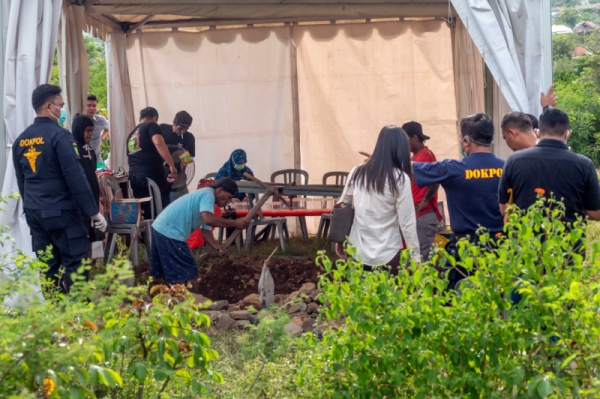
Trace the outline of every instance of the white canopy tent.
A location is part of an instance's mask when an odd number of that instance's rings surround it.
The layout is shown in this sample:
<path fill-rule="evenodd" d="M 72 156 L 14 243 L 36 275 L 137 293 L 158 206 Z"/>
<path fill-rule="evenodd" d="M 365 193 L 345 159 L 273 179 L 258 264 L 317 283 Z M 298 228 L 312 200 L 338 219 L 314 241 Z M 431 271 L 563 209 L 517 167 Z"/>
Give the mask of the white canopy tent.
<path fill-rule="evenodd" d="M 413 120 L 421 121 L 439 158 L 458 157 L 456 134 L 458 118 L 474 112 L 486 111 L 498 119 L 507 108 L 539 114 L 539 93 L 551 84 L 550 0 L 361 0 L 343 2 L 336 0 L 287 1 L 265 0 L 229 0 L 225 3 L 214 0 L 64 0 L 62 20 L 79 26 L 83 18 L 90 33 L 107 40 L 112 167 L 126 166 L 124 139 L 134 126 L 139 110 L 147 105 L 158 108 L 162 122 L 170 123 L 175 112 L 185 108 L 195 117 L 192 128 L 197 140 L 197 176 L 216 171 L 236 147 L 245 148 L 258 176 L 267 180 L 272 171 L 289 166 L 309 169 L 312 182 L 319 183 L 323 171 L 348 169 L 361 161 L 357 149 L 371 150 L 381 126 Z M 4 121 L 6 148 L 0 167 L 7 165 L 2 194 L 17 192 L 10 151 L 13 140 L 33 119 L 29 97 L 35 85 L 48 81 L 60 14 L 60 0 L 5 0 L 3 9 Z M 83 110 L 87 71 L 84 52 L 77 29 L 63 25 L 61 32 L 61 62 L 65 67 L 61 79 L 71 113 Z M 0 222 L 10 225 L 18 247 L 30 253 L 28 230 L 18 201 L 10 201 Z M 507 153 L 499 141 L 493 150 L 499 154 Z M 491 74 L 485 74 L 481 56 Z M 31 9 L 39 10 L 37 15 L 28 14 Z"/>

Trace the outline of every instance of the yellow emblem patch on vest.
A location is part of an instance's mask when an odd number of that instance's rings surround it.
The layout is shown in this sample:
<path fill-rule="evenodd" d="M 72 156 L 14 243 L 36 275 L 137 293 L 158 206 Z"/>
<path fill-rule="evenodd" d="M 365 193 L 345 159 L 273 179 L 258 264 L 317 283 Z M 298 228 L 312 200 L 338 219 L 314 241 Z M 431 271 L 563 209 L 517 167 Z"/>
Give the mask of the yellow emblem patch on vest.
<path fill-rule="evenodd" d="M 502 175 L 502 168 L 487 168 L 483 169 L 465 170 L 465 177 L 467 180 L 474 179 L 485 179 L 498 177 L 499 179 Z"/>
<path fill-rule="evenodd" d="M 80 156 L 77 143 L 73 142 L 72 141 L 73 148 L 75 153 L 78 159 Z"/>
<path fill-rule="evenodd" d="M 43 138 L 44 137 L 39 137 L 35 138 L 19 140 L 21 141 L 19 143 L 20 147 L 26 147 L 34 145 L 41 145 L 45 144 Z"/>
<path fill-rule="evenodd" d="M 29 163 L 33 173 L 36 173 L 36 161 L 38 156 L 41 155 L 41 152 L 37 151 L 35 147 L 31 146 L 30 147 L 29 149 L 24 155 L 27 159 Z"/>

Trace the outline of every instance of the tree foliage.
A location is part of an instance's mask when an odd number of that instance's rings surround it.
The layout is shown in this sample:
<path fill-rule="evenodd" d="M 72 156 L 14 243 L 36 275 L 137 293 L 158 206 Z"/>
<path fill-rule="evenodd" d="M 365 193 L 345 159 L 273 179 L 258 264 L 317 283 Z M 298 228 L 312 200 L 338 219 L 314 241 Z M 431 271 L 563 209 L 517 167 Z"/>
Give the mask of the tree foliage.
<path fill-rule="evenodd" d="M 579 5 L 580 1 L 578 0 L 552 0 L 551 4 L 553 8 L 554 7 L 575 7 L 573 6 Z"/>
<path fill-rule="evenodd" d="M 600 109 L 600 32 L 595 31 L 582 37 L 576 34 L 553 35 L 554 68 L 554 79 L 558 100 L 557 106 L 566 111 L 569 115 L 573 132 L 569 144 L 573 151 L 590 157 L 596 166 L 600 166 Z M 593 53 L 574 58 L 570 55 L 578 45 Z"/>
<path fill-rule="evenodd" d="M 581 15 L 579 11 L 574 8 L 570 7 L 565 7 L 559 14 L 556 19 L 556 22 L 559 24 L 565 25 L 572 28 L 580 21 Z"/>
<path fill-rule="evenodd" d="M 84 41 L 90 68 L 89 73 L 89 78 L 88 93 L 95 94 L 98 99 L 98 113 L 108 118 L 107 97 L 107 75 L 104 42 L 89 35 L 84 35 Z M 51 76 L 50 83 L 55 85 L 59 85 L 58 52 L 56 49 L 54 58 Z"/>

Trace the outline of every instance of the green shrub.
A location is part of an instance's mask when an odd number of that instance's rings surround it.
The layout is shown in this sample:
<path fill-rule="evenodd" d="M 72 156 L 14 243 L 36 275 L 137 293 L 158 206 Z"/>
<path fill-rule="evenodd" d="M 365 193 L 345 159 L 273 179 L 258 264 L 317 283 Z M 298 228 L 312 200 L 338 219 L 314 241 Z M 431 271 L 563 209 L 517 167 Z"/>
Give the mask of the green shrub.
<path fill-rule="evenodd" d="M 79 277 L 67 296 L 49 291 L 47 300 L 35 295 L 38 276 L 46 268 L 42 262 L 20 253 L 15 257 L 4 257 L 1 263 L 0 302 L 0 397 L 5 398 L 133 398 L 188 397 L 207 392 L 206 383 L 211 380 L 222 382 L 222 377 L 210 369 L 210 365 L 219 356 L 210 347 L 210 339 L 201 331 L 211 323 L 209 317 L 200 312 L 187 291 L 181 285 L 170 288 L 158 286 L 161 292 L 152 299 L 146 295 L 147 286 L 129 288 L 119 282 L 132 276 L 130 263 L 121 261 L 107 267 L 105 272 L 88 282 Z M 3 301 L 16 297 L 22 300 L 9 306 Z M 10 241 L 0 232 L 0 240 L 6 244 Z M 17 265 L 15 270 L 8 268 L 9 264 Z"/>
<path fill-rule="evenodd" d="M 526 213 L 513 209 L 497 250 L 490 252 L 490 236 L 483 234 L 478 245 L 460 241 L 457 260 L 442 251 L 436 252 L 431 263 L 412 264 L 392 278 L 385 269 L 367 273 L 356 261 L 338 261 L 335 266 L 323 255 L 319 260 L 327 270 L 318 283 L 330 305 L 324 315 L 327 322 L 341 324 L 338 330 L 326 330 L 322 341 L 310 336 L 306 341 L 299 383 L 319 390 L 315 397 L 366 398 L 380 397 L 455 398 L 462 397 L 481 398 L 597 397 L 600 393 L 597 373 L 600 368 L 599 338 L 600 274 L 599 248 L 595 244 L 588 262 L 572 250 L 582 237 L 583 222 L 576 222 L 570 231 L 560 220 L 562 213 L 560 205 L 547 209 L 541 200 Z M 462 288 L 462 295 L 445 291 L 447 282 L 438 269 L 458 265 L 474 272 Z M 516 306 L 510 301 L 510 293 L 516 290 L 524 297 Z"/>

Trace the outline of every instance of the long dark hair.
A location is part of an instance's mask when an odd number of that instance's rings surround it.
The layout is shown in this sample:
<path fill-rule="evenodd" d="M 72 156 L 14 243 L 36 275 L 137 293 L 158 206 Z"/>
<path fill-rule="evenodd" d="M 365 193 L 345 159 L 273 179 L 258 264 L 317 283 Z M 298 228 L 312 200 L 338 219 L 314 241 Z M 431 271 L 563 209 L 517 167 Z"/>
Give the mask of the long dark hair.
<path fill-rule="evenodd" d="M 386 182 L 387 182 L 390 190 L 394 196 L 398 196 L 397 181 L 396 173 L 399 171 L 411 176 L 410 152 L 408 139 L 406 133 L 398 126 L 390 125 L 383 128 L 380 133 L 373 153 L 369 161 L 363 165 L 357 167 L 352 178 L 352 184 L 359 186 L 366 186 L 367 191 L 383 194 Z M 400 181 L 404 182 L 404 174 L 400 173 Z"/>

